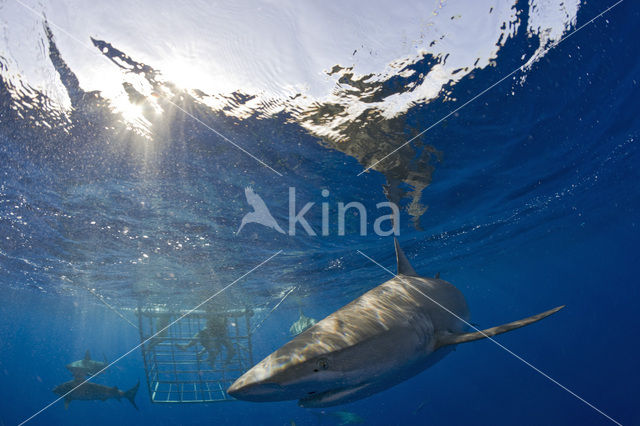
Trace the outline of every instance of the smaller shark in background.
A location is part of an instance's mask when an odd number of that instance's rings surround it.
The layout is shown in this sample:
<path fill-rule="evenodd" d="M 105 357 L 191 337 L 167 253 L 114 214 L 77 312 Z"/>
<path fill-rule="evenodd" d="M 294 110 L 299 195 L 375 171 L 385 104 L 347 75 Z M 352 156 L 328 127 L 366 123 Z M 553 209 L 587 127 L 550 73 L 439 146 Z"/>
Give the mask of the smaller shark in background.
<path fill-rule="evenodd" d="M 292 324 L 289 330 L 292 336 L 296 336 L 303 332 L 315 324 L 318 321 L 310 317 L 305 316 L 300 308 L 299 315 L 300 315 L 298 320 Z"/>
<path fill-rule="evenodd" d="M 89 382 L 85 382 L 81 379 L 75 379 L 59 385 L 54 388 L 53 392 L 60 396 L 66 395 L 64 398 L 64 403 L 65 409 L 68 409 L 70 403 L 74 400 L 99 400 L 103 401 L 114 398 L 119 401 L 123 397 L 127 398 L 136 409 L 138 408 L 135 402 L 135 397 L 139 387 L 140 381 L 132 388 L 126 391 L 119 390 L 117 386 L 111 387 Z"/>
<path fill-rule="evenodd" d="M 73 376 L 75 380 L 84 379 L 85 377 L 94 375 L 104 369 L 107 365 L 106 358 L 104 362 L 92 360 L 89 350 L 87 350 L 84 359 L 73 361 L 65 367 L 70 371 Z"/>

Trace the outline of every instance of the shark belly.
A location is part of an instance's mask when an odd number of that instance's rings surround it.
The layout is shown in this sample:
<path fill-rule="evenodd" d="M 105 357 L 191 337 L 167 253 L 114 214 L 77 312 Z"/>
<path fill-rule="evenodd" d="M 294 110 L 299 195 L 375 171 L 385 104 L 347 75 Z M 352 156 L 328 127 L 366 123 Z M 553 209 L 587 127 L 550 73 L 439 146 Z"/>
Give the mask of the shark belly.
<path fill-rule="evenodd" d="M 390 388 L 416 375 L 432 366 L 453 351 L 453 347 L 443 347 L 432 352 L 426 351 L 420 355 L 412 357 L 397 357 L 394 363 L 390 363 L 375 374 L 363 374 L 360 381 L 352 385 L 348 385 L 317 394 L 310 395 L 299 400 L 299 405 L 306 408 L 324 408 L 353 402 L 370 396 Z"/>

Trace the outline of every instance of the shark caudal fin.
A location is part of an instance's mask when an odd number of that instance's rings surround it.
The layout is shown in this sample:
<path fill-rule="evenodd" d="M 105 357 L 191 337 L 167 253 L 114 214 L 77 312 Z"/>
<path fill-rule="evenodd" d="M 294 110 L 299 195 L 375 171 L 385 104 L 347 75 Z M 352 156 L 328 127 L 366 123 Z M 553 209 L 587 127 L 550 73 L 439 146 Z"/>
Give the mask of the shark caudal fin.
<path fill-rule="evenodd" d="M 398 240 L 394 236 L 394 240 L 397 262 L 397 275 L 419 276 L 409 262 L 406 256 L 400 246 Z"/>
<path fill-rule="evenodd" d="M 132 388 L 123 393 L 122 396 L 123 396 L 129 400 L 136 410 L 138 410 L 138 408 L 135 402 L 135 397 L 137 393 L 140 384 L 139 380 L 138 383 Z"/>
<path fill-rule="evenodd" d="M 565 307 L 563 305 L 538 314 L 516 321 L 476 332 L 460 334 L 450 334 L 439 338 L 437 346 L 441 347 L 449 345 L 455 345 L 494 336 L 500 334 L 531 324 L 547 317 L 555 313 Z"/>

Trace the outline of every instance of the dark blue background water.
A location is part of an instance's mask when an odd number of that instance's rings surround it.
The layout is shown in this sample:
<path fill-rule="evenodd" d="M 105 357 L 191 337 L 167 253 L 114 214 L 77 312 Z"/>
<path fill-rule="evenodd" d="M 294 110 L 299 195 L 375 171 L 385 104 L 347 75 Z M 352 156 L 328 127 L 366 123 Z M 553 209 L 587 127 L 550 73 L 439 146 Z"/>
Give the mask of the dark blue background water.
<path fill-rule="evenodd" d="M 329 149 L 282 117 L 238 123 L 197 109 L 191 111 L 265 160 L 285 175 L 282 179 L 177 111 L 163 136 L 141 149 L 133 137 L 102 132 L 100 124 L 111 119 L 98 110 L 80 110 L 71 134 L 33 129 L 12 115 L 4 85 L 0 132 L 0 378 L 0 424 L 17 424 L 56 398 L 50 389 L 69 378 L 63 365 L 82 356 L 86 349 L 112 360 L 140 342 L 137 331 L 98 302 L 85 288 L 93 288 L 132 318 L 137 292 L 142 286 L 159 299 L 179 300 L 187 308 L 228 284 L 280 249 L 283 253 L 232 287 L 234 298 L 269 310 L 286 288 L 298 287 L 254 336 L 256 361 L 288 340 L 288 329 L 302 306 L 306 314 L 319 319 L 390 277 L 356 252 L 360 250 L 395 271 L 391 239 L 372 235 L 284 236 L 253 224 L 234 236 L 246 206 L 243 189 L 250 185 L 267 201 L 280 224 L 286 223 L 289 186 L 296 186 L 299 203 L 317 202 L 309 222 L 319 225 L 320 190 L 329 188 L 333 210 L 338 201 L 362 201 L 375 213 L 375 203 L 384 201 L 384 177 L 375 171 L 356 178 L 363 167 L 350 157 Z M 523 85 L 508 80 L 427 134 L 424 139 L 444 154 L 422 199 L 430 207 L 421 220 L 423 231 L 416 230 L 403 212 L 400 240 L 416 269 L 428 276 L 438 272 L 464 292 L 475 322 L 483 329 L 566 303 L 566 309 L 541 323 L 498 337 L 501 343 L 621 423 L 640 424 L 637 389 L 639 381 L 636 265 L 640 260 L 639 88 L 638 5 L 627 1 L 553 50 L 529 72 Z M 392 389 L 356 403 L 316 414 L 296 406 L 295 402 L 259 404 L 243 402 L 164 406 L 150 403 L 143 385 L 137 397 L 140 412 L 123 402 L 74 402 L 66 412 L 60 402 L 34 419 L 32 424 L 298 424 L 335 424 L 331 411 L 354 411 L 369 424 L 607 424 L 608 420 L 489 341 L 481 341 L 462 346 L 433 368 Z M 518 45 L 512 45 L 494 67 L 455 87 L 461 103 L 519 65 Z M 104 380 L 125 389 L 145 379 L 140 353 L 136 351 L 105 373 Z M 431 110 L 418 106 L 407 115 L 407 126 L 426 127 L 434 121 Z M 579 10 L 578 26 L 607 6 L 591 1 Z"/>

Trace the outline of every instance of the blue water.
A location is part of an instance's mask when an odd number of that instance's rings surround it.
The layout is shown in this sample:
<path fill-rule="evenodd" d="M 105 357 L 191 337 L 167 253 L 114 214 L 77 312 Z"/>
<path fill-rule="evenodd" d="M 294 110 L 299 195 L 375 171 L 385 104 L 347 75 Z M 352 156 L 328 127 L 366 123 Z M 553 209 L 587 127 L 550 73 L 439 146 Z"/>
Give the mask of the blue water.
<path fill-rule="evenodd" d="M 97 299 L 97 294 L 136 325 L 137 304 L 151 301 L 189 309 L 242 276 L 279 250 L 283 252 L 236 283 L 220 296 L 256 309 L 256 322 L 265 321 L 253 336 L 254 363 L 289 340 L 289 328 L 303 308 L 306 315 L 321 319 L 391 276 L 361 255 L 359 250 L 395 272 L 392 238 L 372 233 L 377 204 L 386 200 L 383 188 L 389 177 L 375 170 L 356 176 L 367 166 L 309 133 L 283 113 L 270 117 L 230 118 L 186 98 L 182 107 L 274 168 L 282 177 L 220 138 L 191 117 L 173 108 L 148 141 L 123 127 L 117 117 L 74 83 L 73 72 L 62 63 L 56 66 L 75 106 L 70 127 L 40 104 L 34 111 L 51 122 L 51 130 L 14 114 L 7 80 L 0 80 L 0 312 L 0 425 L 18 424 L 54 401 L 53 386 L 71 379 L 64 366 L 90 350 L 96 359 L 114 360 L 141 342 L 138 331 Z M 475 325 L 487 328 L 565 304 L 566 308 L 547 320 L 496 338 L 501 344 L 621 424 L 640 424 L 637 301 L 640 296 L 635 266 L 640 262 L 640 148 L 640 51 L 637 25 L 640 7 L 627 0 L 550 51 L 527 74 L 524 82 L 509 78 L 425 134 L 420 140 L 441 153 L 441 160 L 431 155 L 432 177 L 420 198 L 428 207 L 416 226 L 406 208 L 401 211 L 399 240 L 416 270 L 429 277 L 437 273 L 464 292 Z M 300 409 L 295 402 L 263 403 L 151 404 L 140 350 L 134 350 L 95 381 L 127 389 L 141 381 L 136 412 L 127 401 L 74 401 L 67 411 L 59 401 L 33 418 L 31 424 L 156 424 L 301 425 L 340 424 L 333 412 L 346 410 L 375 425 L 408 424 L 452 425 L 475 424 L 612 424 L 607 418 L 488 340 L 462 345 L 434 367 L 391 389 L 349 405 L 319 410 Z M 361 201 L 369 212 L 367 236 L 358 235 L 359 218 L 348 216 L 346 236 L 337 235 L 334 218 L 330 235 L 310 237 L 299 226 L 294 237 L 252 223 L 236 236 L 241 217 L 250 211 L 243 192 L 249 186 L 265 200 L 278 224 L 287 229 L 289 187 L 296 187 L 298 209 L 307 202 L 316 202 L 306 218 L 320 234 L 321 202 L 328 202 L 333 219 L 339 202 Z M 507 44 L 495 64 L 452 87 L 456 101 L 418 104 L 401 117 L 396 147 L 520 65 L 522 52 L 530 50 L 522 36 Z M 609 3 L 588 1 L 579 7 L 577 27 L 599 14 Z M 294 286 L 294 290 L 272 314 L 266 315 Z"/>

